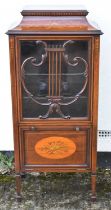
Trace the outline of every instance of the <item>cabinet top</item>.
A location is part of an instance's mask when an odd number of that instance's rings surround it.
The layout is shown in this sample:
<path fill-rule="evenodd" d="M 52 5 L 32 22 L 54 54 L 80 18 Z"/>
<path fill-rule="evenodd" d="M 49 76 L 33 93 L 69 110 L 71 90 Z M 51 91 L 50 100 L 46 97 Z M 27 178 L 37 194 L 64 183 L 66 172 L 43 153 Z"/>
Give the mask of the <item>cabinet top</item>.
<path fill-rule="evenodd" d="M 61 9 L 41 9 L 32 8 L 24 9 L 21 13 L 22 17 L 23 16 L 22 20 L 19 25 L 14 28 L 10 30 L 8 30 L 7 34 L 9 35 L 13 34 L 14 35 L 34 35 L 38 34 L 42 35 L 45 34 L 49 35 L 58 34 L 64 34 L 83 35 L 87 34 L 92 35 L 97 35 L 95 34 L 101 35 L 102 33 L 100 29 L 96 26 L 96 27 L 89 22 L 88 21 L 86 17 L 88 15 L 88 11 L 86 9 L 74 8 L 65 10 L 64 7 Z"/>

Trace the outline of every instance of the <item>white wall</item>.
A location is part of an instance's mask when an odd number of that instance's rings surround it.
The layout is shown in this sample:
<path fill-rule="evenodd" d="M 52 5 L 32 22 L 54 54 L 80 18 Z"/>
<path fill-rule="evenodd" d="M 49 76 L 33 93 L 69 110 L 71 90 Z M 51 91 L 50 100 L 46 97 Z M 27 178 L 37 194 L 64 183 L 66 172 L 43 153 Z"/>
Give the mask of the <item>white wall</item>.
<path fill-rule="evenodd" d="M 0 120 L 0 150 L 13 150 L 13 138 L 12 123 L 11 100 L 10 84 L 9 57 L 8 42 L 8 38 L 5 33 L 12 25 L 16 25 L 21 19 L 20 12 L 25 5 L 51 5 L 55 5 L 55 1 L 47 0 L 39 0 L 41 1 L 33 0 L 14 0 L 6 1 L 8 0 L 3 0 L 0 6 L 0 64 Z M 77 0 L 79 1 L 73 0 L 56 0 L 56 5 L 84 5 L 88 9 L 89 13 L 88 18 L 98 23 L 104 34 L 101 38 L 101 44 L 100 67 L 100 83 L 99 94 L 99 118 L 98 129 L 105 129 L 111 130 L 111 119 L 110 121 L 111 115 L 111 17 L 110 0 L 105 1 L 97 0 Z"/>

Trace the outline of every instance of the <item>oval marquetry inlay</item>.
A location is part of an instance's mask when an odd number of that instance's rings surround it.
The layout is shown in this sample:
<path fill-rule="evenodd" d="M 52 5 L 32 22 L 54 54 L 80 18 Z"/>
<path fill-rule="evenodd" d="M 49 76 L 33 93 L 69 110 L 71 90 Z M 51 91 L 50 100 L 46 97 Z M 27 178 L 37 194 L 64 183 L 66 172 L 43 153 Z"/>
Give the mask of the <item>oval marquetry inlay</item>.
<path fill-rule="evenodd" d="M 38 141 L 35 146 L 35 150 L 37 154 L 43 157 L 50 159 L 60 159 L 65 158 L 73 154 L 76 150 L 76 146 L 74 142 L 68 138 L 65 137 L 54 136 L 50 137 L 44 138 Z"/>

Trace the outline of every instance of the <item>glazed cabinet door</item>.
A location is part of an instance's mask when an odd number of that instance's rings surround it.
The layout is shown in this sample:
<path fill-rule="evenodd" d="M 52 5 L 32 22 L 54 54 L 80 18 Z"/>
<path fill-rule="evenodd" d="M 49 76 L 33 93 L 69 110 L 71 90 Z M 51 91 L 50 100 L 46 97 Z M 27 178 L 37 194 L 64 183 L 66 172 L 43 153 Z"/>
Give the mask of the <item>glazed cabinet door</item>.
<path fill-rule="evenodd" d="M 64 37 L 55 39 L 57 38 L 50 37 L 50 39 L 45 37 L 35 37 L 31 38 L 23 39 L 22 38 L 18 40 L 18 55 L 19 59 L 18 72 L 18 79 L 21 85 L 19 89 L 19 93 L 21 120 L 28 120 L 32 119 L 36 120 L 45 119 L 70 119 L 91 120 L 91 101 L 92 71 L 91 67 L 92 65 L 92 60 L 91 56 L 92 48 L 92 42 L 91 38 Z"/>

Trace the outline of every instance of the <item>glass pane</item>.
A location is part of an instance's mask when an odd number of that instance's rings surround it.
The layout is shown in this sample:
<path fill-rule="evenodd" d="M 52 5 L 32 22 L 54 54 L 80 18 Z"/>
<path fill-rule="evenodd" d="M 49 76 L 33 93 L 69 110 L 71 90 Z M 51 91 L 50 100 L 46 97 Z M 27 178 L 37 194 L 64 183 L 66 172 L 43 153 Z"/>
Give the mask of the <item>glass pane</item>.
<path fill-rule="evenodd" d="M 84 117 L 88 119 L 88 92 L 89 86 L 88 77 L 89 73 L 88 42 L 87 40 L 68 40 L 46 41 L 48 40 L 40 41 L 35 40 L 33 41 L 26 41 L 22 40 L 21 43 L 21 70 L 22 92 L 22 110 L 23 118 L 68 118 L 66 117 L 75 118 L 73 117 L 80 118 Z"/>

